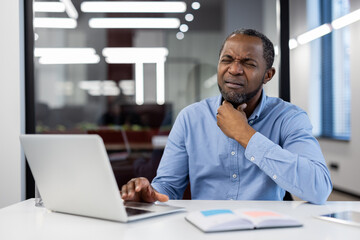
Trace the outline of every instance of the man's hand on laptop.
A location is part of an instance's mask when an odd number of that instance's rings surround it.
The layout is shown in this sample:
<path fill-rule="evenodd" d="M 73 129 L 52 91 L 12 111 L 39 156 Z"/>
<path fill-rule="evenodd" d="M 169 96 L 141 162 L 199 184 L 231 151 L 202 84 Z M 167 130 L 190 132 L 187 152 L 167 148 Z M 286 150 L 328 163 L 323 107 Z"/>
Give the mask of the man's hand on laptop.
<path fill-rule="evenodd" d="M 168 201 L 168 196 L 158 193 L 151 185 L 147 178 L 139 177 L 141 178 L 135 178 L 131 179 L 128 183 L 122 186 L 121 193 L 122 198 L 126 201 L 147 202 L 153 202 L 157 201 L 164 202 Z"/>

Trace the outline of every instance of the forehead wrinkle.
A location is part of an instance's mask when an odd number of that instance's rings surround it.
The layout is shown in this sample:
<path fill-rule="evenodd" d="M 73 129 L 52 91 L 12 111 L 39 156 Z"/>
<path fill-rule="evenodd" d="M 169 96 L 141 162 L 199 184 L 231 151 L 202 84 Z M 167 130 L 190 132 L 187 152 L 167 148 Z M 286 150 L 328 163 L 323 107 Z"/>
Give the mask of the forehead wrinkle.
<path fill-rule="evenodd" d="M 222 57 L 230 57 L 235 60 L 247 60 L 258 61 L 258 60 L 255 55 L 254 57 L 251 52 L 248 52 L 244 54 L 240 54 L 240 55 L 236 53 L 233 53 L 235 52 L 230 50 L 229 52 L 225 51 L 221 56 Z"/>
<path fill-rule="evenodd" d="M 265 63 L 266 64 L 265 60 L 263 56 L 263 48 L 261 40 L 253 37 L 249 37 L 255 39 L 256 39 L 256 41 L 244 43 L 241 39 L 241 37 L 243 37 L 247 38 L 247 36 L 243 36 L 235 35 L 227 40 L 224 45 L 223 51 L 222 52 L 221 57 L 224 57 L 226 55 L 232 56 L 233 59 L 250 59 L 258 62 L 261 61 Z"/>

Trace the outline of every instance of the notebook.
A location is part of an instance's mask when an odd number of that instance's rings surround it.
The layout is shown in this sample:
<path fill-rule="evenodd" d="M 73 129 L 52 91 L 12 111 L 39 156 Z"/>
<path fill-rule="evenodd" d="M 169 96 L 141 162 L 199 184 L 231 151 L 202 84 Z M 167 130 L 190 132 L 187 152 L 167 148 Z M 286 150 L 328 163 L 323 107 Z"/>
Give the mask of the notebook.
<path fill-rule="evenodd" d="M 127 222 L 141 219 L 185 210 L 184 208 L 172 206 L 162 203 L 155 203 L 153 204 L 124 202 L 121 197 L 102 138 L 97 135 L 62 135 L 58 134 L 54 135 L 48 134 L 44 135 L 37 134 L 33 135 L 21 135 L 20 139 L 28 162 L 41 196 L 45 207 L 52 211 L 123 222 Z"/>
<path fill-rule="evenodd" d="M 184 218 L 204 232 L 215 232 L 224 231 L 243 230 L 247 230 L 267 228 L 299 227 L 303 225 L 299 221 L 292 217 L 276 212 L 263 209 L 237 209 L 233 210 L 229 209 L 211 209 L 207 210 L 191 212 Z"/>

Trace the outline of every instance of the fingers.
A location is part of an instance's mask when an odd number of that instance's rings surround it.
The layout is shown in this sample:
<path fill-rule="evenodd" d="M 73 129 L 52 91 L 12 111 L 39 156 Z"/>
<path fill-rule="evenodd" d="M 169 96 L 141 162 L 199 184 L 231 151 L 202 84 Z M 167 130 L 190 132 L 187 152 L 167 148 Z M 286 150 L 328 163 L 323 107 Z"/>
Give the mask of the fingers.
<path fill-rule="evenodd" d="M 166 195 L 158 193 L 150 184 L 148 180 L 145 178 L 135 178 L 130 180 L 127 184 L 123 185 L 121 189 L 121 196 L 123 200 L 128 201 L 134 201 L 153 202 L 157 201 L 164 202 L 168 201 L 169 197 Z"/>
<path fill-rule="evenodd" d="M 164 202 L 168 201 L 169 199 L 170 198 L 166 195 L 156 192 L 156 197 L 157 201 Z"/>
<path fill-rule="evenodd" d="M 137 200 L 136 197 L 136 193 L 139 193 L 145 186 L 146 188 L 146 184 L 148 184 L 148 180 L 144 178 L 133 178 L 135 179 L 131 179 L 127 184 L 123 185 L 121 190 L 122 194 L 122 198 L 125 200 Z"/>
<path fill-rule="evenodd" d="M 169 197 L 166 195 L 162 194 L 158 192 L 150 185 L 149 184 L 148 189 L 147 196 L 143 199 L 147 202 L 154 202 L 156 201 L 165 202 L 169 200 Z"/>
<path fill-rule="evenodd" d="M 242 103 L 244 104 L 240 104 L 237 108 L 237 110 L 244 111 L 246 109 L 247 105 L 246 103 Z M 232 105 L 232 104 L 225 100 L 224 100 L 222 104 L 223 105 L 233 106 Z"/>
<path fill-rule="evenodd" d="M 225 99 L 222 103 L 222 105 L 231 105 L 232 107 L 231 103 L 230 103 L 226 100 Z"/>
<path fill-rule="evenodd" d="M 225 99 L 222 103 L 222 104 L 217 110 L 217 115 L 220 115 L 218 114 L 222 115 L 224 110 L 223 108 L 227 108 L 227 107 L 231 106 L 232 109 L 232 105 L 227 101 Z"/>
<path fill-rule="evenodd" d="M 157 201 L 157 198 L 154 191 L 155 191 L 151 186 L 149 182 L 146 178 L 135 178 L 130 180 L 127 184 L 123 185 L 121 191 L 121 196 L 124 200 L 129 201 L 139 201 L 152 202 Z"/>
<path fill-rule="evenodd" d="M 243 111 L 246 109 L 247 105 L 248 104 L 244 103 L 240 105 L 236 108 L 238 109 L 236 110 Z"/>
<path fill-rule="evenodd" d="M 121 190 L 122 198 L 125 200 L 132 200 L 132 199 L 134 196 L 134 181 L 130 180 L 127 184 L 123 185 Z"/>
<path fill-rule="evenodd" d="M 135 190 L 136 192 L 140 192 L 141 190 L 142 189 L 143 189 L 149 186 L 150 185 L 149 180 L 145 179 L 147 178 L 143 178 L 139 177 L 141 178 L 136 178 L 134 179 L 135 185 Z"/>

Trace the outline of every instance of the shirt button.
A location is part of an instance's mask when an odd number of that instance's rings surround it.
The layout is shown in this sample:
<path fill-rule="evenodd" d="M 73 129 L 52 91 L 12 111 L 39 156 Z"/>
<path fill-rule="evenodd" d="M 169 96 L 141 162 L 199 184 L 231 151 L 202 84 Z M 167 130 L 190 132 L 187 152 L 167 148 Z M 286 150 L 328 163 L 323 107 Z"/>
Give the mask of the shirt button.
<path fill-rule="evenodd" d="M 233 151 L 232 150 L 231 155 L 235 155 L 235 152 Z"/>
<path fill-rule="evenodd" d="M 255 160 L 255 157 L 253 156 L 251 156 L 250 160 L 253 161 Z"/>
<path fill-rule="evenodd" d="M 273 179 L 276 180 L 277 178 L 277 176 L 275 175 L 273 175 Z"/>
<path fill-rule="evenodd" d="M 235 179 L 237 176 L 238 175 L 234 174 L 231 176 Z"/>

